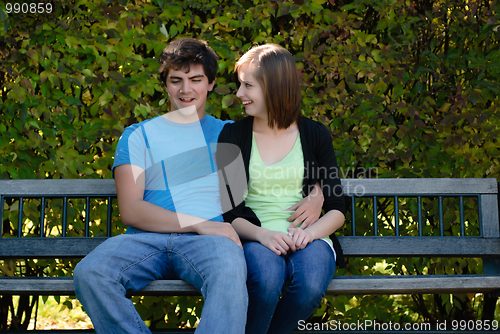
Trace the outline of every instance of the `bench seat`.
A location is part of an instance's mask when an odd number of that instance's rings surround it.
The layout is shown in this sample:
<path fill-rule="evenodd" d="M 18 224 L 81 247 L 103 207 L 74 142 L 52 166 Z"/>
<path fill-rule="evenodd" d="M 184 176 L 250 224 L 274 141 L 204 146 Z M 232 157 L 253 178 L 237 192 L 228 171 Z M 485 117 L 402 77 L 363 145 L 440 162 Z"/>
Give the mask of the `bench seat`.
<path fill-rule="evenodd" d="M 357 276 L 335 276 L 328 287 L 327 294 L 334 295 L 347 295 L 408 294 L 418 294 L 479 293 L 500 291 L 500 275 L 397 275 L 365 276 L 359 275 Z M 3 294 L 22 295 L 75 295 L 72 277 L 39 277 L 33 278 L 1 277 L 0 282 L 0 290 Z M 151 283 L 142 290 L 133 293 L 130 295 L 140 295 L 195 296 L 200 294 L 193 286 L 181 280 L 159 280 Z"/>

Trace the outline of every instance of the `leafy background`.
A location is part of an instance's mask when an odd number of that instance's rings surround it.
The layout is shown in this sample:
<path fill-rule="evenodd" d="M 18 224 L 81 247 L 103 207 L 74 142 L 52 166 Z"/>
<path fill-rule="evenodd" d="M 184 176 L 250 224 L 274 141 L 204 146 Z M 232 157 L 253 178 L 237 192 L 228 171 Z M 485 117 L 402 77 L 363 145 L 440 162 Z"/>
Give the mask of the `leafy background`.
<path fill-rule="evenodd" d="M 354 171 L 375 169 L 380 177 L 488 177 L 500 179 L 499 154 L 500 3 L 496 1 L 450 0 L 363 0 L 227 1 L 107 0 L 84 1 L 52 2 L 53 12 L 40 14 L 8 14 L 4 2 L 0 4 L 0 178 L 111 178 L 111 168 L 117 140 L 127 125 L 164 113 L 168 104 L 159 79 L 157 58 L 168 42 L 178 37 L 192 37 L 206 39 L 220 57 L 216 89 L 209 97 L 208 113 L 223 119 L 239 119 L 244 113 L 236 97 L 232 74 L 235 61 L 253 45 L 271 42 L 284 46 L 294 55 L 302 79 L 303 114 L 321 121 L 331 129 L 339 165 L 350 173 L 345 177 L 359 177 Z M 500 315 L 496 294 L 471 295 L 348 296 L 327 297 L 315 315 L 317 319 L 403 321 L 433 321 L 441 319 L 492 319 Z M 427 271 L 437 273 L 473 273 L 482 271 L 481 259 L 351 259 L 347 268 L 337 274 L 373 274 L 389 272 L 411 274 Z M 199 298 L 137 298 L 138 309 L 152 327 L 193 325 L 202 305 Z M 67 260 L 51 263 L 34 260 L 2 261 L 2 274 L 44 275 L 57 273 L 69 276 L 76 261 Z M 17 215 L 15 202 L 5 202 L 4 232 L 18 228 L 12 224 L 11 215 Z M 7 318 L 7 309 L 14 310 L 9 296 L 2 296 L 0 318 Z M 118 220 L 113 233 L 121 233 L 123 227 Z M 412 229 L 412 220 L 407 218 L 408 234 Z M 384 207 L 391 216 L 391 204 Z M 455 203 L 448 205 L 453 215 Z"/>

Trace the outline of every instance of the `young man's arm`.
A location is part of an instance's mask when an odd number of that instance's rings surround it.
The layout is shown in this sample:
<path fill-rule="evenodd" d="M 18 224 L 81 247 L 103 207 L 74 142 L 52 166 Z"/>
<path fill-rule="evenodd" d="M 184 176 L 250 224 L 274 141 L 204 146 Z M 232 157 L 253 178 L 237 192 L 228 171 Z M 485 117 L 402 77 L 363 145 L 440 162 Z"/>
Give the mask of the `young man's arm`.
<path fill-rule="evenodd" d="M 163 208 L 143 200 L 145 185 L 144 174 L 144 170 L 137 166 L 129 164 L 125 164 L 115 167 L 114 171 L 115 183 L 117 191 L 118 204 L 121 218 L 125 225 L 134 227 L 145 231 L 161 233 L 187 233 L 192 232 L 204 235 L 219 235 L 227 237 L 233 241 L 241 247 L 241 241 L 231 225 L 227 223 L 215 222 L 207 221 L 201 218 L 174 212 Z M 187 227 L 181 227 L 179 220 L 180 217 Z"/>
<path fill-rule="evenodd" d="M 314 187 L 307 197 L 305 197 L 301 200 L 286 210 L 291 211 L 296 211 L 287 219 L 289 222 L 293 222 L 288 229 L 289 231 L 294 228 L 296 228 L 299 224 L 303 224 L 300 227 L 304 229 L 310 225 L 315 223 L 319 218 L 321 214 L 322 208 L 324 201 L 324 196 L 318 181 Z"/>

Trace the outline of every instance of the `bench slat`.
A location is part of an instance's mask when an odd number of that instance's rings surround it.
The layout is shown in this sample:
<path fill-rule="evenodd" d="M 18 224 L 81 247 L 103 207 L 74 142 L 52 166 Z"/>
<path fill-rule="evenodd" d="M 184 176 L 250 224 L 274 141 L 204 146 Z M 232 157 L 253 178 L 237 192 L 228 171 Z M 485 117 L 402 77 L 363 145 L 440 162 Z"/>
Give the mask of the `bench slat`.
<path fill-rule="evenodd" d="M 116 195 L 115 183 L 113 179 L 21 179 L 23 180 L 18 179 L 14 180 L 0 180 L 0 194 L 3 195 L 30 196 L 41 195 L 48 196 L 52 195 L 65 196 L 86 196 L 90 195 L 109 196 Z"/>
<path fill-rule="evenodd" d="M 335 277 L 329 285 L 327 293 L 335 295 L 396 294 L 441 294 L 475 292 L 475 293 L 496 291 L 500 291 L 500 276 L 493 275 L 489 276 L 485 275 L 410 275 L 406 276 L 367 276 L 347 276 L 343 276 Z"/>
<path fill-rule="evenodd" d="M 462 237 L 391 237 L 387 236 L 377 237 L 364 236 L 354 237 L 339 237 L 345 256 L 354 257 L 403 257 L 407 256 L 448 257 L 500 257 L 500 238 Z M 0 240 L 0 258 L 79 258 L 84 256 L 107 238 L 76 238 L 6 238 Z"/>
<path fill-rule="evenodd" d="M 346 195 L 358 194 L 362 193 L 367 194 L 387 195 L 398 194 L 412 194 L 416 195 L 433 194 L 498 194 L 496 178 L 435 178 L 431 179 L 419 178 L 405 178 L 403 179 L 341 179 Z M 0 194 L 5 195 L 80 195 L 84 196 L 89 195 L 100 195 L 104 196 L 116 194 L 115 184 L 113 179 L 32 179 L 28 180 L 0 180 Z"/>
<path fill-rule="evenodd" d="M 411 194 L 415 195 L 436 194 L 497 194 L 498 191 L 496 179 L 492 178 L 485 178 L 481 179 L 475 178 L 433 178 L 429 179 L 421 178 L 406 178 L 402 179 L 341 179 L 345 194 L 349 196 L 353 195 L 361 195 L 361 193 L 368 195 L 375 194 L 380 196 L 387 195 Z"/>
<path fill-rule="evenodd" d="M 472 292 L 476 293 L 496 291 L 500 290 L 500 276 L 492 275 L 410 275 L 406 276 L 335 276 L 327 290 L 327 294 L 336 295 L 392 294 L 404 294 L 459 293 Z M 74 286 L 72 278 L 41 277 L 37 278 L 0 278 L 0 290 L 3 294 L 24 295 L 34 294 L 47 295 L 74 295 Z M 137 292 L 131 293 L 131 295 L 138 295 L 195 296 L 200 294 L 193 286 L 181 280 L 159 280 L 151 283 L 145 288 Z"/>
<path fill-rule="evenodd" d="M 345 256 L 368 257 L 418 257 L 422 256 L 429 257 L 477 257 L 500 256 L 500 238 L 464 237 L 394 237 L 390 236 L 374 237 L 369 236 L 357 237 L 347 236 L 343 237 L 338 237 L 342 247 Z"/>
<path fill-rule="evenodd" d="M 107 238 L 90 238 L 66 237 L 64 238 L 4 238 L 0 239 L 0 258 L 80 258 L 86 255 Z"/>

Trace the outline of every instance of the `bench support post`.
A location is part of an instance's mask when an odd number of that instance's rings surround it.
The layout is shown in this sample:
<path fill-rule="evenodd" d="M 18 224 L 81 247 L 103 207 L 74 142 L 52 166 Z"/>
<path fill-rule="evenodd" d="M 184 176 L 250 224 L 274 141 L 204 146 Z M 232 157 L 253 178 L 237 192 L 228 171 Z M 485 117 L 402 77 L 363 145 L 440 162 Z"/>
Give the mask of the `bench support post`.
<path fill-rule="evenodd" d="M 500 258 L 483 258 L 483 266 L 484 274 L 487 275 L 500 275 Z"/>

